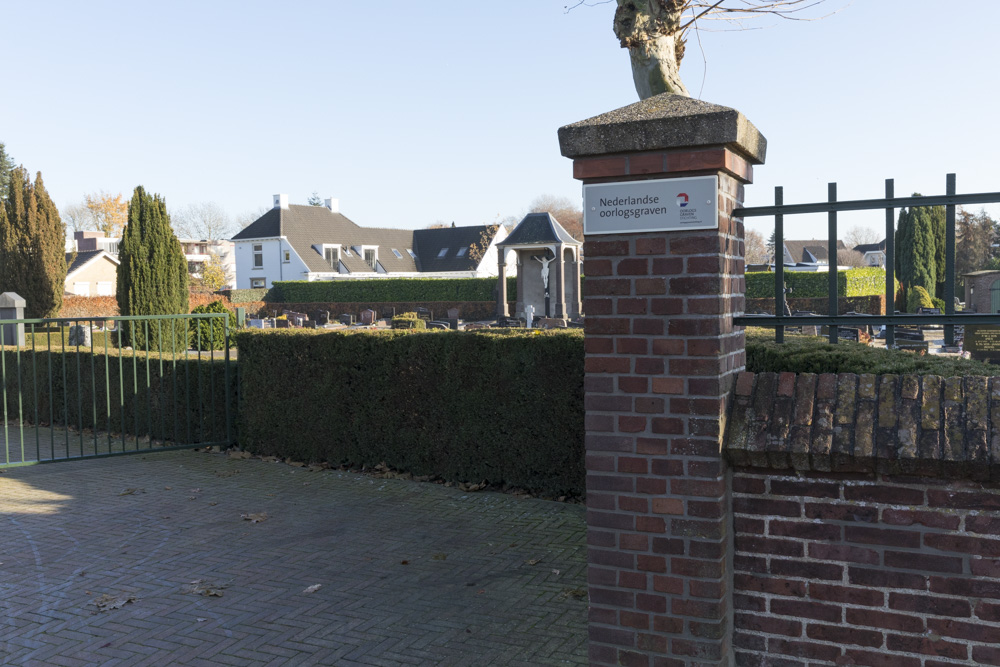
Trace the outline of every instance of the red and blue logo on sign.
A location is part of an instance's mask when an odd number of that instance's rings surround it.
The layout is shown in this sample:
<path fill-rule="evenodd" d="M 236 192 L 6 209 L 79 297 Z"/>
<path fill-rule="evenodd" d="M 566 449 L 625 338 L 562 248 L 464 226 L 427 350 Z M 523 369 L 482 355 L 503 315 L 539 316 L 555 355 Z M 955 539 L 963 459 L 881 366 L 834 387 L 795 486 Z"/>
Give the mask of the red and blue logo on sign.
<path fill-rule="evenodd" d="M 686 193 L 681 193 L 677 195 L 677 205 L 680 207 L 686 207 L 688 204 L 689 198 Z"/>

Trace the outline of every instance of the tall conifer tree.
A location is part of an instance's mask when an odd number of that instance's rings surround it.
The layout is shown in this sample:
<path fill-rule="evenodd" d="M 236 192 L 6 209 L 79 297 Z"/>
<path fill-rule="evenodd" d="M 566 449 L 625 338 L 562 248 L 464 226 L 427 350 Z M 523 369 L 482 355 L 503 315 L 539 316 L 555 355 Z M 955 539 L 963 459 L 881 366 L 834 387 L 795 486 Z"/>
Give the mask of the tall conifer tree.
<path fill-rule="evenodd" d="M 24 167 L 11 169 L 3 204 L 4 213 L 0 220 L 0 289 L 17 293 L 26 300 L 25 316 L 32 318 L 56 316 L 61 307 L 67 269 L 65 261 L 64 246 L 65 230 L 55 206 L 49 197 L 39 172 L 33 186 Z"/>
<path fill-rule="evenodd" d="M 186 261 L 179 242 L 173 233 L 163 197 L 148 194 L 142 186 L 137 186 L 128 207 L 128 219 L 119 249 L 120 264 L 117 273 L 117 301 L 122 315 L 188 314 L 189 310 L 188 276 Z M 162 335 L 164 349 L 186 350 L 188 345 L 187 326 L 179 324 L 172 327 L 167 323 L 158 326 L 155 322 L 148 325 L 149 341 L 145 339 L 146 326 L 142 323 L 126 327 L 128 344 L 141 349 L 157 348 Z M 176 333 L 176 341 L 170 341 L 171 331 Z"/>

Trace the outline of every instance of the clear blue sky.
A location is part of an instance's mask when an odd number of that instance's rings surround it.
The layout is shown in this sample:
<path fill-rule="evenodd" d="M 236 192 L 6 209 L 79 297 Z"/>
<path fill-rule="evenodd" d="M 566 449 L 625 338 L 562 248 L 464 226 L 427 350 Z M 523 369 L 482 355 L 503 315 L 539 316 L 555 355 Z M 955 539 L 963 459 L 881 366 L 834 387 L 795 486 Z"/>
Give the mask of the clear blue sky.
<path fill-rule="evenodd" d="M 17 2 L 0 0 L 0 17 L 6 61 L 0 89 L 0 142 L 31 171 L 41 170 L 57 205 L 73 204 L 99 189 L 128 195 L 138 183 L 164 195 L 171 209 L 213 200 L 233 215 L 271 204 L 272 193 L 287 193 L 293 203 L 304 203 L 312 192 L 339 198 L 344 213 L 363 226 L 422 227 L 437 221 L 477 224 L 520 213 L 541 193 L 580 198 L 580 184 L 571 178 L 571 162 L 558 154 L 557 127 L 637 101 L 627 59 L 611 31 L 614 2 L 563 12 L 570 0 L 504 0 L 500 2 L 328 1 Z M 957 172 L 959 192 L 999 191 L 997 137 L 1000 3 L 995 0 L 857 0 L 832 17 L 809 23 L 762 19 L 749 31 L 702 33 L 706 63 L 693 36 L 681 71 L 693 96 L 741 110 L 768 137 L 768 156 L 748 191 L 748 206 L 772 202 L 774 185 L 784 185 L 786 203 L 824 200 L 828 181 L 838 181 L 841 198 L 881 197 L 886 177 L 896 178 L 896 193 L 943 194 L 946 172 Z M 824 237 L 826 220 L 789 224 L 787 238 Z M 866 219 L 842 215 L 841 227 L 883 220 L 878 212 Z M 846 0 L 826 0 L 830 10 L 846 5 Z"/>

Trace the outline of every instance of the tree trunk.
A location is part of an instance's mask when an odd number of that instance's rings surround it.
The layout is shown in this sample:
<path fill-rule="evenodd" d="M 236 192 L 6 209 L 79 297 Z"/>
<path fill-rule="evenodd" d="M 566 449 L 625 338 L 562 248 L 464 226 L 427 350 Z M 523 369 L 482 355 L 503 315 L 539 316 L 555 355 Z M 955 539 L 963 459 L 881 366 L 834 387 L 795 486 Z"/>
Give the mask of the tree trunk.
<path fill-rule="evenodd" d="M 639 98 L 644 99 L 662 93 L 689 95 L 679 75 L 679 66 L 684 53 L 684 41 L 680 34 L 680 18 L 687 0 L 619 0 L 614 22 L 614 30 L 622 46 L 629 50 L 634 82 Z"/>

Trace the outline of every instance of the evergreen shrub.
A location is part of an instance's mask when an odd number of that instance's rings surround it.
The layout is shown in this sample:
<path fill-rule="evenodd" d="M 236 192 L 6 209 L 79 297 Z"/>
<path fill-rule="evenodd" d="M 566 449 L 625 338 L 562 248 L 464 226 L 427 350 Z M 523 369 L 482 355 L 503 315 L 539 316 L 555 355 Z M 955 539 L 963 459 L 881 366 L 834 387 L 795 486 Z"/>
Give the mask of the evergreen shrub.
<path fill-rule="evenodd" d="M 252 452 L 306 461 L 373 466 L 380 463 L 418 475 L 437 475 L 447 480 L 507 485 L 555 495 L 581 495 L 584 490 L 583 334 L 579 330 L 496 334 L 489 332 L 384 332 L 260 331 L 248 329 L 236 333 L 241 381 L 240 445 Z"/>
<path fill-rule="evenodd" d="M 190 346 L 194 349 L 204 351 L 225 349 L 225 326 L 223 318 L 193 318 L 189 320 L 190 338 Z M 224 313 L 228 315 L 230 338 L 238 327 L 235 314 L 227 308 L 220 299 L 209 304 L 197 307 L 191 312 L 196 314 L 211 313 Z M 229 343 L 232 347 L 232 337 Z"/>

